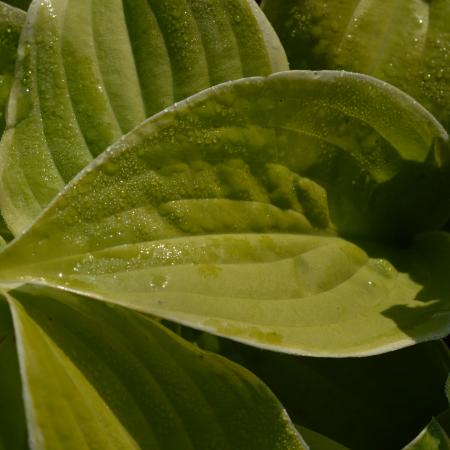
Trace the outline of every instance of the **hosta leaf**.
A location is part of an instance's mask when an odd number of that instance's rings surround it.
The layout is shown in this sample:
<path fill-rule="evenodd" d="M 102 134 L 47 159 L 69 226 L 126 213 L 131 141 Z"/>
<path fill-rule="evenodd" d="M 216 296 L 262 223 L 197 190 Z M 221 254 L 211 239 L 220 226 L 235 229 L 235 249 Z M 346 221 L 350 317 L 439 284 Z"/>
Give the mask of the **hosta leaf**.
<path fill-rule="evenodd" d="M 25 392 L 26 408 L 31 444 L 33 449 L 143 449 L 177 450 L 182 449 L 273 450 L 306 448 L 277 400 L 263 384 L 247 370 L 219 356 L 204 352 L 182 340 L 157 323 L 138 314 L 118 308 L 110 308 L 98 302 L 54 290 L 29 288 L 9 293 L 17 336 Z"/>
<path fill-rule="evenodd" d="M 308 445 L 311 450 L 350 450 L 346 447 L 345 447 L 321 434 L 308 429 L 304 427 L 297 427 L 301 433 Z"/>
<path fill-rule="evenodd" d="M 314 358 L 293 356 L 260 350 L 226 340 L 220 339 L 218 344 L 220 353 L 244 365 L 264 381 L 282 402 L 294 422 L 327 436 L 353 450 L 398 450 L 414 439 L 431 419 L 445 409 L 447 403 L 442 388 L 450 368 L 450 353 L 443 342 L 431 342 L 384 354 L 365 358 L 339 359 Z M 305 441 L 315 449 L 308 432 L 300 428 Z"/>
<path fill-rule="evenodd" d="M 381 2 L 362 0 L 330 0 L 325 2 L 312 0 L 264 0 L 263 8 L 284 44 L 292 69 L 341 69 L 369 74 L 395 85 L 414 97 L 433 113 L 450 131 L 450 29 L 448 25 L 450 14 L 450 0 L 385 0 Z"/>
<path fill-rule="evenodd" d="M 0 139 L 2 135 L 5 127 L 5 119 L 6 105 L 9 95 L 13 78 L 18 44 L 20 32 L 25 19 L 25 12 L 19 10 L 7 4 L 0 1 Z M 0 214 L 0 240 L 3 238 L 10 238 L 10 232 L 3 218 Z"/>
<path fill-rule="evenodd" d="M 326 72 L 284 72 L 275 77 L 247 79 L 208 90 L 155 116 L 113 147 L 98 163 L 85 180 L 92 180 L 92 185 L 107 180 L 116 191 L 112 202 L 101 186 L 83 200 L 83 205 L 108 203 L 97 214 L 106 217 L 108 211 L 123 210 L 128 203 L 133 207 L 174 200 L 181 201 L 165 205 L 165 216 L 183 215 L 182 209 L 188 205 L 181 200 L 224 198 L 265 203 L 270 202 L 282 208 L 301 212 L 305 209 L 310 222 L 321 227 L 327 226 L 326 202 L 323 189 L 306 179 L 299 179 L 298 174 L 308 177 L 323 186 L 328 194 L 332 218 L 341 233 L 362 236 L 383 235 L 404 237 L 411 233 L 437 226 L 447 218 L 450 207 L 450 153 L 447 134 L 435 119 L 409 97 L 392 87 L 367 76 L 330 71 Z M 9 172 L 3 174 L 3 202 L 5 217 L 22 217 L 22 207 L 16 195 L 21 182 L 15 178 L 8 181 Z M 72 188 L 66 199 L 76 194 L 84 197 L 84 193 Z M 40 177 L 31 160 L 27 160 L 26 166 Z M 189 201 L 191 208 L 199 203 Z M 189 224 L 184 231 L 190 234 Z M 203 213 L 203 206 L 196 211 Z"/>
<path fill-rule="evenodd" d="M 440 425 L 439 422 L 433 419 L 429 425 L 409 444 L 402 450 L 450 450 L 450 440 L 445 431 Z"/>
<path fill-rule="evenodd" d="M 20 32 L 25 19 L 25 13 L 0 1 L 0 138 L 5 128 L 5 117 L 4 117 L 6 105 L 13 79 L 17 48 Z"/>
<path fill-rule="evenodd" d="M 0 204 L 8 225 L 15 234 L 25 229 L 67 182 L 110 144 L 147 117 L 192 94 L 221 82 L 246 76 L 261 75 L 287 69 L 287 63 L 281 44 L 260 10 L 248 0 L 67 0 L 45 0 L 32 3 L 20 42 L 18 68 L 8 112 L 8 130 L 0 146 Z"/>
<path fill-rule="evenodd" d="M 450 403 L 450 373 L 447 379 L 445 387 L 445 392 L 448 400 Z"/>
<path fill-rule="evenodd" d="M 7 304 L 1 296 L 0 298 L 0 403 L 0 449 L 5 450 L 23 450 L 27 448 L 27 437 L 24 408 L 22 398 L 22 392 L 14 334 L 9 309 Z"/>
<path fill-rule="evenodd" d="M 371 258 L 360 248 L 347 241 L 331 235 L 327 204 L 327 189 L 332 216 L 339 229 L 347 225 L 344 203 L 352 201 L 356 216 L 363 221 L 363 212 L 375 223 L 384 208 L 390 210 L 394 227 L 414 224 L 422 200 L 428 199 L 427 220 L 436 213 L 434 182 L 449 184 L 445 171 L 432 157 L 437 156 L 436 139 L 442 131 L 429 115 L 401 93 L 364 76 L 351 74 L 290 72 L 269 77 L 237 81 L 201 93 L 144 123 L 98 158 L 50 206 L 31 228 L 0 254 L 0 275 L 1 283 L 30 281 L 60 286 L 246 342 L 295 353 L 338 356 L 370 354 L 446 335 L 449 327 L 449 293 L 447 277 L 443 275 L 450 260 L 448 235 L 438 235 L 432 252 L 421 254 L 416 248 L 401 250 L 397 270 L 385 259 Z M 348 132 L 358 127 L 358 115 L 377 128 L 379 144 L 371 148 L 385 157 L 386 165 L 372 164 L 349 139 L 335 135 L 335 117 L 341 114 L 348 123 Z M 402 187 L 402 180 L 422 182 L 416 175 L 431 172 L 427 184 L 406 210 L 410 199 L 399 195 L 404 208 L 400 218 L 390 206 L 376 202 L 378 188 L 386 202 Z M 359 164 L 367 166 L 364 185 L 345 184 L 345 178 Z M 384 116 L 380 119 L 372 117 L 369 99 L 384 101 Z M 340 105 L 341 110 L 323 105 L 326 98 Z M 403 271 L 403 259 L 411 260 L 411 273 Z M 376 204 L 363 205 L 363 199 Z"/>

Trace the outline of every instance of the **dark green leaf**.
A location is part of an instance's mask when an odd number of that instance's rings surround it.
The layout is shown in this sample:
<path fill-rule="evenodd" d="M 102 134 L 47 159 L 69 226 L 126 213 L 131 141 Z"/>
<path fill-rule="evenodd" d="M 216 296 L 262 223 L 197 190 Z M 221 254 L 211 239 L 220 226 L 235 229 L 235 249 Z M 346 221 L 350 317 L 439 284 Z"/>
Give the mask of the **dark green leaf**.
<path fill-rule="evenodd" d="M 0 1 L 0 138 L 5 128 L 5 116 L 6 106 L 13 78 L 18 44 L 20 32 L 25 19 L 25 13 Z"/>
<path fill-rule="evenodd" d="M 31 0 L 4 0 L 4 3 L 21 9 L 26 12 L 31 2 Z"/>
<path fill-rule="evenodd" d="M 414 97 L 428 109 L 450 130 L 450 29 L 449 24 L 450 0 L 388 0 L 378 1 L 356 0 L 264 0 L 263 9 L 278 33 L 285 47 L 292 69 L 341 69 L 368 74 L 384 80 L 398 87 Z"/>
<path fill-rule="evenodd" d="M 304 438 L 311 450 L 349 450 L 349 449 L 322 435 L 307 428 L 298 426 L 297 428 Z"/>
<path fill-rule="evenodd" d="M 429 425 L 409 444 L 402 450 L 450 450 L 450 440 L 443 428 L 440 426 L 439 422 L 433 419 Z"/>

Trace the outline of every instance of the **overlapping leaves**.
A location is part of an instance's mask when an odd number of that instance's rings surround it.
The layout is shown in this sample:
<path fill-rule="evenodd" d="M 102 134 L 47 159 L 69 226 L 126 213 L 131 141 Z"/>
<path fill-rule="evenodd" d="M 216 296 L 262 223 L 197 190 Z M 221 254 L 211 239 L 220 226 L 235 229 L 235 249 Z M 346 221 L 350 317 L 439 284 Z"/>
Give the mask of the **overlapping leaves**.
<path fill-rule="evenodd" d="M 31 449 L 88 449 L 203 449 L 246 450 L 250 448 L 273 450 L 305 448 L 278 401 L 260 381 L 248 371 L 221 357 L 200 350 L 178 338 L 159 324 L 135 313 L 118 308 L 110 308 L 98 302 L 53 290 L 28 287 L 7 294 L 13 313 L 23 380 Z"/>
<path fill-rule="evenodd" d="M 28 12 L 28 20 L 21 37 L 18 66 L 10 103 L 8 119 L 9 130 L 3 137 L 0 148 L 1 173 L 0 202 L 3 214 L 11 230 L 16 234 L 30 224 L 43 207 L 61 190 L 68 181 L 109 145 L 146 118 L 179 100 L 217 83 L 244 76 L 261 75 L 288 68 L 279 40 L 258 8 L 246 0 L 235 0 L 202 2 L 189 0 L 125 1 L 53 0 L 32 3 Z"/>
<path fill-rule="evenodd" d="M 398 262 L 394 268 L 385 258 L 386 248 L 377 245 L 369 250 L 375 259 L 350 242 L 334 236 L 334 227 L 341 233 L 368 238 L 418 232 L 444 220 L 448 212 L 448 138 L 443 128 L 423 109 L 398 90 L 360 74 L 289 72 L 265 78 L 247 79 L 212 88 L 153 117 L 119 141 L 76 178 L 25 234 L 0 254 L 0 277 L 6 282 L 34 281 L 80 292 L 251 343 L 290 352 L 320 355 L 351 355 L 377 352 L 448 334 L 448 282 L 438 267 L 449 267 L 449 236 L 445 234 L 426 235 L 404 250 L 392 248 L 389 258 Z M 407 199 L 411 185 L 422 186 L 412 202 Z M 439 250 L 420 251 L 426 241 L 435 242 Z M 382 104 L 384 114 L 380 116 L 376 106 Z M 369 142 L 370 154 L 360 141 Z M 428 215 L 417 214 L 424 207 Z M 436 192 L 443 196 L 436 202 Z"/>
<path fill-rule="evenodd" d="M 387 0 L 380 2 L 361 0 L 330 0 L 325 2 L 310 0 L 264 0 L 262 7 L 274 26 L 282 41 L 293 69 L 341 69 L 368 74 L 391 83 L 408 93 L 428 109 L 450 130 L 450 30 L 448 23 L 450 4 L 449 0 Z"/>
<path fill-rule="evenodd" d="M 445 222 L 450 210 L 450 152 L 447 133 L 437 120 L 407 95 L 373 78 L 342 72 L 292 72 L 266 78 L 252 78 L 217 86 L 161 112 L 121 137 L 149 116 L 190 95 L 223 81 L 287 69 L 284 53 L 268 22 L 252 2 L 179 0 L 141 1 L 47 0 L 32 3 L 21 39 L 16 76 L 8 110 L 8 128 L 0 145 L 0 207 L 17 239 L 0 254 L 0 284 L 13 309 L 32 448 L 72 448 L 116 446 L 120 448 L 302 448 L 303 444 L 273 396 L 256 378 L 226 361 L 196 351 L 137 313 L 97 302 L 115 303 L 259 346 L 293 353 L 336 356 L 372 354 L 447 335 L 449 330 L 450 288 L 447 271 L 450 261 L 450 234 L 432 232 Z M 434 2 L 428 36 L 404 55 L 405 61 L 425 62 L 423 70 L 429 70 L 427 54 L 443 55 L 443 44 L 430 49 L 439 39 L 448 40 L 436 11 L 445 11 L 445 2 Z M 448 110 L 436 94 L 446 81 L 434 76 L 446 64 L 440 62 L 427 89 L 410 90 L 417 79 L 403 76 L 395 66 L 393 82 L 426 103 L 444 122 Z M 379 11 L 358 7 L 349 26 L 366 34 L 358 42 L 369 42 L 374 18 L 391 6 L 387 4 Z M 434 422 L 411 445 L 440 445 L 445 436 Z M 346 35 L 338 58 L 352 55 L 356 66 L 364 62 L 360 48 Z M 340 446 L 306 429 L 309 439 L 321 445 Z M 404 34 L 395 32 L 383 43 L 401 45 Z M 321 10 L 331 5 L 304 2 L 305 7 Z M 53 197 L 88 163 L 87 167 L 46 207 Z M 372 74 L 380 76 L 385 61 L 381 58 Z M 416 31 L 419 38 L 425 37 L 421 25 Z M 57 384 L 62 395 L 52 395 Z M 214 425 L 205 434 L 204 423 Z M 203 400 L 214 402 L 210 410 Z"/>
<path fill-rule="evenodd" d="M 443 386 L 450 368 L 450 355 L 444 343 L 430 342 L 388 353 L 364 358 L 336 359 L 302 357 L 259 350 L 219 338 L 215 346 L 221 354 L 244 365 L 264 381 L 283 403 L 294 423 L 299 424 L 303 436 L 313 450 L 321 450 L 320 439 L 307 431 L 312 430 L 330 438 L 352 450 L 400 450 L 418 435 L 433 416 L 440 418 L 441 413 L 446 410 L 448 404 L 443 393 Z M 203 334 L 195 340 L 202 346 L 209 343 Z M 183 329 L 184 335 L 188 338 L 190 330 Z M 328 448 L 326 439 L 321 446 Z"/>

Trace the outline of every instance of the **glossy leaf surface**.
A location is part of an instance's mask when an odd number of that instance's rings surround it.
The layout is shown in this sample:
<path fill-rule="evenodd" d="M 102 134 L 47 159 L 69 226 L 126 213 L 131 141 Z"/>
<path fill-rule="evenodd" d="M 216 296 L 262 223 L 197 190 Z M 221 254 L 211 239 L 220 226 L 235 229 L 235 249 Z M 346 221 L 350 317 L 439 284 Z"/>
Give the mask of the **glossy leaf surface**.
<path fill-rule="evenodd" d="M 0 138 L 3 133 L 5 126 L 5 118 L 6 106 L 14 73 L 17 46 L 22 23 L 25 18 L 25 14 L 18 11 L 5 3 L 0 2 L 0 93 Z M 0 238 L 9 234 L 9 230 L 0 214 Z"/>
<path fill-rule="evenodd" d="M 302 449 L 300 437 L 279 403 L 266 387 L 248 371 L 216 355 L 204 352 L 182 340 L 157 323 L 138 314 L 118 308 L 110 308 L 98 302 L 61 292 L 45 289 L 26 288 L 8 294 L 13 313 L 25 392 L 25 402 L 32 449 L 63 449 L 71 450 L 94 449 L 162 449 L 166 450 L 193 449 L 261 450 Z"/>
<path fill-rule="evenodd" d="M 331 0 L 327 1 L 303 0 L 264 0 L 263 9 L 279 35 L 285 47 L 292 69 L 341 69 L 369 74 L 395 85 L 415 98 L 434 114 L 450 131 L 450 28 L 448 24 L 450 15 L 450 0 L 385 0 L 381 2 L 369 0 Z"/>
<path fill-rule="evenodd" d="M 361 234 L 383 218 L 383 211 L 404 208 L 388 222 L 404 234 L 423 214 L 417 214 L 422 200 L 437 196 L 430 183 L 449 185 L 446 168 L 437 161 L 440 138 L 446 135 L 432 117 L 397 90 L 366 77 L 352 74 L 291 72 L 268 77 L 233 82 L 208 90 L 150 119 L 105 152 L 60 195 L 30 229 L 0 254 L 0 277 L 2 283 L 28 281 L 59 286 L 256 345 L 294 353 L 337 356 L 371 354 L 446 335 L 449 330 L 449 288 L 445 272 L 450 260 L 450 238 L 445 234 L 421 238 L 413 246 L 387 254 L 399 262 L 395 267 L 381 254 L 373 258 L 351 242 L 333 236 L 333 226 L 348 231 L 350 210 Z M 375 163 L 352 140 L 336 133 L 336 116 L 340 116 L 350 133 L 359 126 L 373 137 L 372 151 L 385 159 L 383 164 Z M 401 196 L 404 180 L 420 182 L 419 174 L 429 173 L 428 183 L 407 209 L 409 198 Z M 426 222 L 442 213 L 442 203 L 429 202 Z M 383 99 L 385 115 L 380 118 L 370 114 L 377 98 Z M 365 176 L 352 183 L 349 173 L 364 170 Z M 420 242 L 433 241 L 432 250 L 421 252 Z M 366 205 L 376 197 L 377 188 L 386 202 Z M 333 99 L 340 109 L 328 104 L 325 98 Z"/>
<path fill-rule="evenodd" d="M 25 19 L 25 13 L 0 1 L 0 138 L 5 128 L 5 115 L 6 105 L 9 95 L 13 78 L 18 44 L 20 32 Z"/>
<path fill-rule="evenodd" d="M 20 42 L 18 68 L 8 112 L 8 130 L 0 145 L 0 204 L 7 223 L 15 235 L 26 228 L 66 183 L 109 145 L 146 118 L 179 100 L 221 82 L 246 76 L 263 75 L 287 69 L 287 62 L 281 44 L 261 11 L 250 0 L 127 0 L 123 1 L 113 0 L 48 0 L 32 2 Z"/>

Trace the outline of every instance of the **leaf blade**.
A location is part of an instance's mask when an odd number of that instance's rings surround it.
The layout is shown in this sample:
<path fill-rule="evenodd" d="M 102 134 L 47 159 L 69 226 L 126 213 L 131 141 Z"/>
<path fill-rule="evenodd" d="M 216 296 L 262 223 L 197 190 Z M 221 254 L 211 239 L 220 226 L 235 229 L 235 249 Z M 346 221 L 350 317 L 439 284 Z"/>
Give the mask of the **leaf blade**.
<path fill-rule="evenodd" d="M 404 450 L 448 450 L 450 447 L 450 440 L 445 431 L 440 425 L 437 420 L 433 419 L 431 422 L 411 443 L 404 447 Z"/>
<path fill-rule="evenodd" d="M 248 372 L 222 358 L 202 352 L 182 341 L 154 322 L 137 314 L 115 309 L 71 295 L 45 289 L 28 289 L 10 294 L 16 329 L 19 336 L 20 359 L 29 400 L 26 406 L 34 448 L 134 448 L 206 448 L 268 448 L 303 448 L 294 428 L 284 416 L 279 403 L 262 384 Z M 60 395 L 51 395 L 57 379 Z M 250 413 L 256 403 L 260 407 L 256 417 Z M 205 420 L 209 425 L 207 430 L 204 426 Z"/>
<path fill-rule="evenodd" d="M 450 130 L 450 116 L 448 86 L 449 80 L 448 45 L 450 37 L 446 20 L 450 12 L 450 4 L 446 1 L 423 2 L 419 0 L 409 1 L 387 1 L 381 4 L 359 0 L 333 1 L 324 4 L 311 1 L 290 0 L 286 1 L 272 0 L 264 0 L 262 7 L 280 37 L 286 50 L 292 69 L 341 69 L 369 74 L 395 85 L 415 98 L 434 114 L 444 125 L 446 129 Z"/>
<path fill-rule="evenodd" d="M 431 116 L 398 91 L 366 77 L 354 74 L 289 72 L 262 79 L 245 79 L 208 90 L 150 119 L 112 147 L 78 177 L 29 230 L 0 254 L 1 279 L 47 283 L 141 310 L 256 345 L 295 353 L 335 356 L 371 354 L 445 336 L 448 332 L 448 291 L 437 262 L 439 257 L 446 268 L 448 239 L 442 234 L 436 252 L 426 257 L 427 264 L 436 265 L 437 291 L 425 299 L 418 292 L 432 285 L 433 274 L 414 278 L 415 266 L 403 269 L 401 256 L 395 268 L 389 261 L 397 253 L 379 258 L 368 257 L 380 251 L 376 244 L 369 254 L 348 241 L 334 236 L 334 220 L 340 232 L 346 231 L 348 216 L 337 204 L 349 201 L 347 189 L 337 189 L 334 169 L 318 176 L 309 166 L 316 164 L 320 174 L 324 149 L 308 136 L 300 144 L 294 126 L 314 128 L 315 116 L 291 115 L 292 105 L 303 105 L 296 97 L 310 99 L 322 95 L 322 87 L 329 96 L 337 96 L 348 116 L 353 118 L 355 98 L 348 99 L 348 92 L 361 85 L 361 100 L 376 93 L 392 102 L 392 115 L 397 120 L 380 132 L 393 142 L 391 150 L 409 161 L 395 169 L 401 178 L 410 174 L 410 163 L 450 186 L 446 174 L 447 166 L 428 162 L 435 149 L 435 138 L 446 134 Z M 390 152 L 385 168 L 380 172 L 376 163 L 371 170 L 375 188 L 354 187 L 347 175 L 353 163 L 343 157 L 341 178 L 353 192 L 353 209 L 365 223 L 362 234 L 377 221 L 404 236 L 417 215 L 418 196 L 414 197 L 407 214 L 386 222 L 384 214 L 409 201 L 401 194 L 388 209 L 384 201 L 368 216 L 366 198 L 374 198 L 377 184 L 388 197 L 398 193 L 384 180 L 391 175 Z M 417 133 L 416 124 L 422 123 L 422 143 L 410 148 L 398 126 L 403 119 L 406 129 Z M 447 208 L 428 199 L 436 193 L 429 185 L 422 193 L 428 206 L 447 216 Z M 334 123 L 330 122 L 324 138 L 333 140 Z M 412 249 L 410 257 L 422 268 L 426 266 Z M 285 130 L 277 125 L 288 117 L 292 125 Z M 285 139 L 286 152 L 278 146 Z M 334 107 L 326 111 L 334 118 Z M 382 126 L 385 117 L 373 127 Z M 418 181 L 414 168 L 412 180 Z"/>

